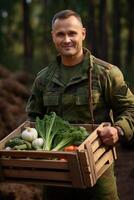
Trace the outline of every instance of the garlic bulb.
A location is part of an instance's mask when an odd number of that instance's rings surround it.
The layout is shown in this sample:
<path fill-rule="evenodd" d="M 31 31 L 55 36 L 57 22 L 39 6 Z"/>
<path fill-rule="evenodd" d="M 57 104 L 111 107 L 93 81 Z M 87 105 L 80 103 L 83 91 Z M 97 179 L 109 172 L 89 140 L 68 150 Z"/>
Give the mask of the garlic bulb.
<path fill-rule="evenodd" d="M 42 138 L 38 138 L 32 141 L 32 147 L 35 149 L 41 149 L 43 146 L 44 142 Z"/>
<path fill-rule="evenodd" d="M 35 128 L 27 127 L 26 127 L 24 131 L 22 131 L 21 135 L 22 139 L 23 139 L 27 141 L 31 142 L 37 138 L 38 136 L 37 130 Z"/>

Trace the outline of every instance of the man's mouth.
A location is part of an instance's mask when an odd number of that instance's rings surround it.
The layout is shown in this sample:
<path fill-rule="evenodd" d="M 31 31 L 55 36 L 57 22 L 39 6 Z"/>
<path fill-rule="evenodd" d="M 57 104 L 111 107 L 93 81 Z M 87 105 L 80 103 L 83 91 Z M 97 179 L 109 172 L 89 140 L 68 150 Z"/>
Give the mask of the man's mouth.
<path fill-rule="evenodd" d="M 67 49 L 73 48 L 74 47 L 69 45 L 67 46 L 62 46 L 62 48 Z"/>

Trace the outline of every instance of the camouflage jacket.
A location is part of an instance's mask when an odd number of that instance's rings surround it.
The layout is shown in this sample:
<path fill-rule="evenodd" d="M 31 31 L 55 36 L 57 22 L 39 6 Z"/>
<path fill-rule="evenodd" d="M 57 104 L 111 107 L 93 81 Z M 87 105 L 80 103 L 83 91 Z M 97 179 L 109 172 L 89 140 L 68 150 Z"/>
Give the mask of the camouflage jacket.
<path fill-rule="evenodd" d="M 125 134 L 125 139 L 130 140 L 133 135 L 134 131 L 134 97 L 124 80 L 122 73 L 119 68 L 99 59 L 92 56 L 88 50 L 84 50 L 85 52 L 85 56 L 81 68 L 81 74 L 76 74 L 69 83 L 65 86 L 60 80 L 60 73 L 59 64 L 61 60 L 59 55 L 56 60 L 39 72 L 34 82 L 31 95 L 28 101 L 26 111 L 30 119 L 35 120 L 36 115 L 42 117 L 47 113 L 54 111 L 59 115 L 72 123 L 91 123 L 94 119 L 94 123 L 110 122 L 121 127 Z"/>

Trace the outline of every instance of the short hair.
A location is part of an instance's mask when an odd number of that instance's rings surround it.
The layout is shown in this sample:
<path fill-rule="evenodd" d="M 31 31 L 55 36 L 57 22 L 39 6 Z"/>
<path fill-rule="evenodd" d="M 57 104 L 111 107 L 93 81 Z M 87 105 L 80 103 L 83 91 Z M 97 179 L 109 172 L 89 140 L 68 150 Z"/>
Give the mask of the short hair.
<path fill-rule="evenodd" d="M 70 16 L 74 16 L 78 19 L 81 24 L 83 24 L 82 21 L 82 20 L 79 14 L 76 12 L 72 10 L 63 10 L 55 14 L 52 20 L 52 28 L 56 20 L 57 19 L 66 19 L 70 17 Z"/>

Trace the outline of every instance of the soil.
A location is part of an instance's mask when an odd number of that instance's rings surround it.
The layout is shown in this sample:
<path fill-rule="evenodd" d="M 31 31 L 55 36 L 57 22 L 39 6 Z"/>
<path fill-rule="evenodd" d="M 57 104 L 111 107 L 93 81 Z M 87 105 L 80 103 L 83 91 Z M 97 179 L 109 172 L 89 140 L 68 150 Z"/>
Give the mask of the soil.
<path fill-rule="evenodd" d="M 120 196 L 120 200 L 134 200 L 134 189 L 133 191 L 134 185 L 134 148 L 130 149 L 126 149 L 119 146 L 117 149 L 117 154 L 118 158 L 116 162 L 115 163 L 115 169 L 117 180 L 118 191 Z"/>
<path fill-rule="evenodd" d="M 42 200 L 42 187 L 31 185 L 22 184 L 8 183 L 1 183 L 0 192 L 0 200 Z"/>

